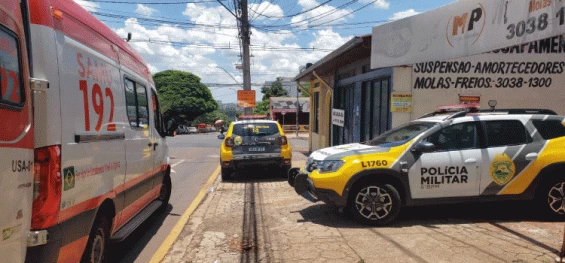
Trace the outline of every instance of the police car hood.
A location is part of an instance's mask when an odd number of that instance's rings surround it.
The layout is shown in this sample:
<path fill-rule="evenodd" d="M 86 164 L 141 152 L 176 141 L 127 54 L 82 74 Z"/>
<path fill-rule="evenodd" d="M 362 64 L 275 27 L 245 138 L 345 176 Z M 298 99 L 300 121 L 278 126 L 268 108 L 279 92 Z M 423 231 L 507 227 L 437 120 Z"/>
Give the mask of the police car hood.
<path fill-rule="evenodd" d="M 331 147 L 321 149 L 313 152 L 310 157 L 317 161 L 328 160 L 339 160 L 347 156 L 365 154 L 383 152 L 387 152 L 391 149 L 387 147 L 376 146 L 372 146 L 358 143 L 351 143 L 353 144 L 348 144 Z"/>

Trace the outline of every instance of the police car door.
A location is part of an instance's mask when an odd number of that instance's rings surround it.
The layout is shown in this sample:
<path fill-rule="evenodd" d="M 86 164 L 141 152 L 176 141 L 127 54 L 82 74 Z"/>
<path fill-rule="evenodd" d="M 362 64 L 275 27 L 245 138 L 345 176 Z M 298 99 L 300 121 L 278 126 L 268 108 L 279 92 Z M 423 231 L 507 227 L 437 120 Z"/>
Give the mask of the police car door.
<path fill-rule="evenodd" d="M 424 141 L 433 143 L 437 148 L 435 152 L 421 153 L 415 153 L 417 159 L 415 163 L 409 170 L 409 180 L 412 198 L 433 198 L 463 196 L 476 196 L 479 192 L 479 185 L 480 179 L 478 165 L 481 160 L 481 151 L 479 145 L 479 135 L 478 122 L 465 122 L 452 124 L 434 133 L 423 140 Z"/>
<path fill-rule="evenodd" d="M 0 159 L 0 207 L 2 211 L 0 215 L 0 230 L 2 235 L 0 239 L 0 253 L 2 262 L 23 262 L 27 244 L 27 234 L 30 228 L 32 199 L 33 161 L 33 139 L 31 113 L 30 95 L 27 83 L 29 77 L 28 73 L 22 14 L 20 7 L 20 1 L 0 1 L 0 8 Z"/>
<path fill-rule="evenodd" d="M 541 140 L 533 142 L 532 137 L 523 125 L 522 121 L 516 119 L 514 120 L 498 120 L 484 121 L 486 150 L 486 157 L 482 166 L 481 177 L 481 195 L 514 194 L 520 194 L 529 185 L 525 184 L 512 184 L 513 180 L 534 160 L 545 145 L 545 141 Z"/>

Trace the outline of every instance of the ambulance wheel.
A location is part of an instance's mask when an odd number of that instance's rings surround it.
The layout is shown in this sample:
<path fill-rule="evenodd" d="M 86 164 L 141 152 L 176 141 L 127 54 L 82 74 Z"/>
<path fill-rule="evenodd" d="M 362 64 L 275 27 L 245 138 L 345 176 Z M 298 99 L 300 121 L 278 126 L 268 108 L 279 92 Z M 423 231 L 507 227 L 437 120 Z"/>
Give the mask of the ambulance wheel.
<path fill-rule="evenodd" d="M 162 202 L 162 203 L 159 209 L 162 211 L 166 210 L 168 206 L 172 188 L 171 184 L 171 180 L 169 176 L 164 176 L 163 180 L 158 198 L 158 200 Z"/>
<path fill-rule="evenodd" d="M 537 194 L 538 207 L 543 210 L 541 211 L 543 215 L 552 219 L 565 219 L 565 178 L 559 178 L 557 179 L 549 180 L 539 186 L 541 191 Z"/>
<path fill-rule="evenodd" d="M 221 175 L 222 181 L 228 181 L 232 179 L 232 175 L 233 169 L 229 168 L 223 168 L 222 166 L 221 171 Z"/>
<path fill-rule="evenodd" d="M 107 256 L 108 246 L 107 248 L 110 232 L 110 227 L 109 220 L 104 216 L 99 216 L 95 221 L 84 253 L 81 262 L 96 263 L 108 262 Z"/>
<path fill-rule="evenodd" d="M 355 187 L 350 193 L 349 210 L 354 219 L 364 224 L 380 226 L 391 223 L 399 214 L 401 207 L 401 201 L 400 196 L 397 190 L 393 185 L 373 182 L 368 182 Z"/>

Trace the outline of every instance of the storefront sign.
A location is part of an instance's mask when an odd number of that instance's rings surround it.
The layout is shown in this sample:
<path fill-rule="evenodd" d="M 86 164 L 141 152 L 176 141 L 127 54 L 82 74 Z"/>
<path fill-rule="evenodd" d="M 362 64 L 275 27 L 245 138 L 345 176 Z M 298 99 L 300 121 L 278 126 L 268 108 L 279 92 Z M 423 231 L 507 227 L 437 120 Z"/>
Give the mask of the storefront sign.
<path fill-rule="evenodd" d="M 565 90 L 562 85 L 565 81 L 565 62 L 562 58 L 565 54 L 565 34 L 524 44 L 509 47 L 482 54 L 443 61 L 431 61 L 412 65 L 412 92 L 418 103 L 413 106 L 413 113 L 424 114 L 434 110 L 438 105 L 460 103 L 480 103 L 482 108 L 488 109 L 487 101 L 492 100 L 498 101 L 499 107 L 510 108 L 514 107 L 545 108 L 551 109 L 557 112 L 564 112 L 565 108 L 562 102 L 565 97 Z"/>
<path fill-rule="evenodd" d="M 238 90 L 237 93 L 237 99 L 238 107 L 241 108 L 248 108 L 255 107 L 255 100 L 256 94 L 255 90 Z"/>
<path fill-rule="evenodd" d="M 391 95 L 391 112 L 411 112 L 412 110 L 412 94 L 410 93 L 405 93 L 393 92 Z"/>
<path fill-rule="evenodd" d="M 338 109 L 332 109 L 332 124 L 335 125 L 342 127 L 344 127 L 344 117 L 345 113 L 344 110 Z"/>
<path fill-rule="evenodd" d="M 407 65 L 429 61 L 444 60 L 484 53 L 494 50 L 565 34 L 565 1 L 549 0 L 510 1 L 480 0 L 455 1 L 456 2 L 428 12 L 374 27 L 372 31 L 372 43 L 371 68 L 380 68 L 392 66 Z"/>

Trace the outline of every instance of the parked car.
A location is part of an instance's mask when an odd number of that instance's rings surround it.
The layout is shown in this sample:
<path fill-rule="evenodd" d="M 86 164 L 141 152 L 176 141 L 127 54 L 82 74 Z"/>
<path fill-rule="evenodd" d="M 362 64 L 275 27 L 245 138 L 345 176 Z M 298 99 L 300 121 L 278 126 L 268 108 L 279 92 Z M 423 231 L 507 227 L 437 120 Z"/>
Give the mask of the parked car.
<path fill-rule="evenodd" d="M 278 122 L 267 120 L 247 120 L 243 121 L 237 121 L 230 124 L 226 135 L 219 135 L 218 138 L 223 139 L 220 149 L 221 177 L 223 181 L 230 180 L 234 171 L 258 166 L 275 169 L 279 172 L 281 176 L 286 176 L 291 166 L 291 149 L 286 136 Z"/>
<path fill-rule="evenodd" d="M 366 143 L 356 143 L 336 146 L 313 151 L 303 169 L 293 168 L 289 173 L 288 181 L 298 194 L 313 202 L 320 200 L 348 210 L 354 218 L 361 222 L 374 225 L 383 225 L 393 222 L 403 206 L 408 206 L 505 200 L 534 200 L 537 204 L 531 214 L 544 214 L 551 217 L 565 218 L 565 180 L 563 173 L 565 167 L 565 156 L 563 152 L 565 145 L 565 116 L 552 115 L 550 111 L 533 111 L 529 109 L 500 112 L 461 111 L 429 115 L 393 129 Z"/>
<path fill-rule="evenodd" d="M 198 131 L 196 127 L 188 127 L 187 132 L 189 134 L 199 133 L 198 132 Z"/>

